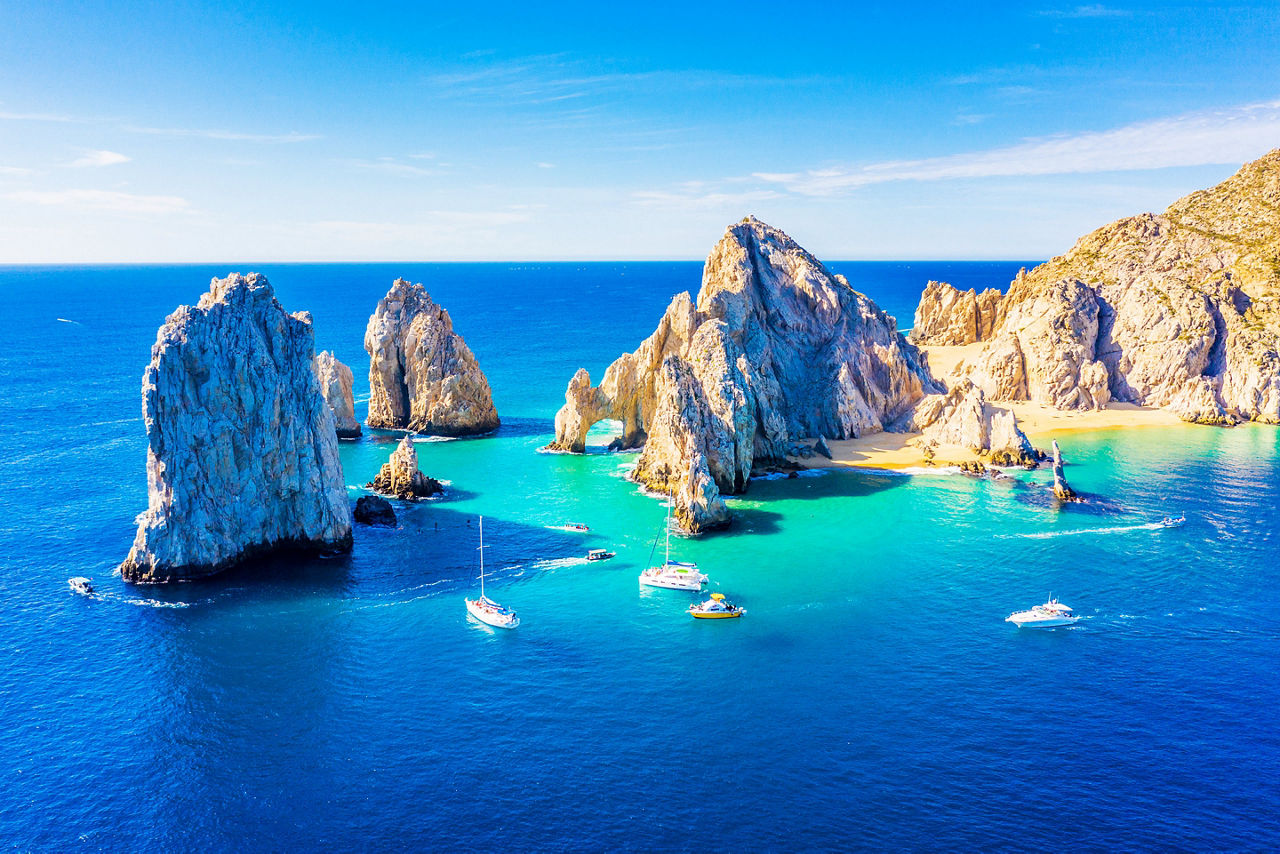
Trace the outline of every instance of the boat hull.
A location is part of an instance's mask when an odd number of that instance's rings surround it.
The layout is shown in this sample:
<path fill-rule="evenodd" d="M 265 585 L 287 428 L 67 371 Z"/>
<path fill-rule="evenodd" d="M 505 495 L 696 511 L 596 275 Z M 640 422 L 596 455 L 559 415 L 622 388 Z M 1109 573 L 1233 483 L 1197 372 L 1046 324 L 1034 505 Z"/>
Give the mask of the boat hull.
<path fill-rule="evenodd" d="M 519 625 L 520 621 L 518 616 L 513 613 L 505 614 L 496 613 L 480 604 L 478 600 L 466 599 L 466 608 L 469 616 L 478 621 L 495 628 L 506 629 L 514 629 Z"/>
<path fill-rule="evenodd" d="M 723 619 L 732 619 L 741 617 L 744 612 L 742 608 L 732 612 L 704 612 L 690 611 L 690 614 L 696 619 L 716 620 Z"/>
<path fill-rule="evenodd" d="M 1015 619 L 1011 616 L 1005 620 L 1014 624 L 1019 628 L 1052 628 L 1072 625 L 1079 621 L 1079 617 L 1067 617 Z"/>
<path fill-rule="evenodd" d="M 700 592 L 703 584 L 701 580 L 695 579 L 673 578 L 658 576 L 649 576 L 641 575 L 639 579 L 640 584 L 646 586 L 695 592 Z"/>

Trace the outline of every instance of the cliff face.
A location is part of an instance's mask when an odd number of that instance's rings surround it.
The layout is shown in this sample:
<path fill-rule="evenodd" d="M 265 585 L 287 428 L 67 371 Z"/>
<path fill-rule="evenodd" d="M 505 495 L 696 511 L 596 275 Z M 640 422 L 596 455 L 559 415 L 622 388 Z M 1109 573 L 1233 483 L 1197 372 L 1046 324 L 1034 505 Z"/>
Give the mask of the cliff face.
<path fill-rule="evenodd" d="M 324 351 L 316 355 L 313 361 L 313 368 L 325 400 L 333 414 L 338 438 L 356 438 L 362 435 L 361 427 L 354 415 L 353 376 L 351 369 L 337 359 L 332 352 Z"/>
<path fill-rule="evenodd" d="M 491 432 L 501 423 L 493 403 L 489 384 L 470 349 L 454 330 L 449 313 L 434 303 L 422 285 L 397 279 L 385 297 L 380 300 L 366 328 L 365 349 L 370 355 L 370 380 L 371 392 L 368 421 L 369 426 L 445 435 L 467 435 Z"/>
<path fill-rule="evenodd" d="M 1280 149 L 1246 166 L 1219 186 L 1184 197 L 1160 215 L 1146 214 L 1122 219 L 1081 238 L 1069 252 L 1017 277 L 1000 303 L 999 318 L 981 354 L 963 367 L 992 399 L 1031 400 L 1064 409 L 1093 409 L 1115 400 L 1167 408 L 1189 421 L 1226 424 L 1246 420 L 1280 423 L 1280 171 Z M 917 315 L 928 329 L 946 325 L 943 303 L 927 290 Z"/>
<path fill-rule="evenodd" d="M 600 385 L 592 388 L 588 374 L 580 369 L 566 391 L 566 404 L 557 415 L 554 449 L 581 452 L 590 426 L 605 417 L 622 421 L 624 447 L 645 446 L 632 477 L 651 488 L 676 495 L 675 514 L 684 530 L 697 531 L 724 524 L 730 517 L 720 495 L 742 493 L 756 461 L 781 461 L 791 438 L 823 436 L 843 439 L 877 432 L 905 417 L 924 395 L 937 390 L 915 351 L 897 331 L 895 321 L 783 233 L 751 217 L 730 227 L 707 259 L 697 304 L 686 294 L 675 296 L 654 333 L 635 352 L 622 355 L 607 369 Z"/>
<path fill-rule="evenodd" d="M 974 343 L 990 337 L 996 324 L 1002 293 L 991 287 L 978 294 L 975 290 L 961 291 L 946 283 L 930 281 L 926 286 L 915 314 L 914 325 L 909 337 L 913 343 L 925 345 L 964 345 Z"/>
<path fill-rule="evenodd" d="M 189 579 L 214 573 L 251 556 L 285 548 L 324 552 L 350 549 L 352 519 L 338 455 L 333 417 L 312 370 L 313 332 L 307 314 L 291 315 L 279 305 L 265 276 L 236 274 L 216 281 L 195 307 L 181 306 L 161 326 L 143 380 L 143 408 L 148 440 L 148 508 L 140 517 L 136 539 L 120 571 L 127 581 L 146 582 Z"/>
<path fill-rule="evenodd" d="M 1038 458 L 1035 450 L 1017 425 L 1015 415 L 1009 410 L 994 406 L 986 401 L 984 393 L 969 380 L 961 378 L 953 382 L 946 393 L 930 395 L 921 400 L 911 415 L 909 429 L 921 432 L 925 439 L 944 445 L 955 445 L 989 453 L 989 461 L 997 465 L 1037 465 Z"/>

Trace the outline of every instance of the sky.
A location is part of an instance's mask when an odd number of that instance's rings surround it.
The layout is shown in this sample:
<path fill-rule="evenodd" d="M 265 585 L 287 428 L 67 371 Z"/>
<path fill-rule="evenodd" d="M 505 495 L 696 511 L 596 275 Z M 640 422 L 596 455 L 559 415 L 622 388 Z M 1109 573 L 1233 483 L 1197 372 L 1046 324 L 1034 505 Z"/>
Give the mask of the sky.
<path fill-rule="evenodd" d="M 258 2 L 71 3 L 0 0 L 0 263 L 568 260 L 703 259 L 727 226 L 750 213 L 786 231 L 822 259 L 1025 259 L 1061 254 L 1082 234 L 1124 215 L 1161 210 L 1180 196 L 1224 179 L 1243 163 L 1280 146 L 1280 3 L 769 3 L 443 3 L 383 4 Z"/>

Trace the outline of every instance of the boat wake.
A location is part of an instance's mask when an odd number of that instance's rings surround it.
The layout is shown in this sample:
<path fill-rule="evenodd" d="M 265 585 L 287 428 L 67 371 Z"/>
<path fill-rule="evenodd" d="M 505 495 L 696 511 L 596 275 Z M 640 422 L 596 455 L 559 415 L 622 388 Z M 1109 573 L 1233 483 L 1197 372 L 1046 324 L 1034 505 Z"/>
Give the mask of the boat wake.
<path fill-rule="evenodd" d="M 434 435 L 430 436 L 414 436 L 411 441 L 415 444 L 424 443 L 447 442 L 458 441 L 459 437 L 447 436 L 439 436 Z"/>
<path fill-rule="evenodd" d="M 575 566 L 586 565 L 588 562 L 585 557 L 564 557 L 566 558 L 545 559 L 537 561 L 531 564 L 531 568 L 544 571 Z"/>
<path fill-rule="evenodd" d="M 1011 539 L 1021 538 L 1034 539 L 1049 539 L 1067 536 L 1117 534 L 1148 530 L 1159 530 L 1164 526 L 1159 522 L 1154 522 L 1133 525 L 1105 527 L 1101 528 L 1028 533 L 998 534 L 996 538 Z"/>

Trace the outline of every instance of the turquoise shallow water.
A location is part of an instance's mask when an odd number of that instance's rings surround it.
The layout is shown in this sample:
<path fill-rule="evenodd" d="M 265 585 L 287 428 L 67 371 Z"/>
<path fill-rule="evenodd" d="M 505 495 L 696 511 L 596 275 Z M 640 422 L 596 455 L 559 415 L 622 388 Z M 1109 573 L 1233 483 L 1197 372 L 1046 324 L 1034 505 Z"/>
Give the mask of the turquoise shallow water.
<path fill-rule="evenodd" d="M 571 372 L 582 364 L 594 373 L 649 333 L 672 292 L 697 287 L 699 265 L 339 265 L 266 268 L 286 308 L 314 312 L 319 343 L 356 368 L 358 393 L 366 391 L 361 334 L 370 309 L 396 274 L 424 281 L 452 314 L 491 378 L 505 426 L 494 437 L 418 444 L 423 470 L 453 483 L 447 500 L 404 508 L 396 531 L 361 530 L 349 559 L 274 562 L 180 588 L 128 588 L 109 572 L 127 550 L 145 494 L 138 381 L 159 321 L 231 267 L 0 270 L 0 568 L 0 838 L 15 850 L 436 848 L 677 849 L 1021 849 L 1048 829 L 1057 844 L 1092 849 L 1274 849 L 1280 842 L 1280 682 L 1277 678 L 1280 433 L 1269 427 L 1150 429 L 1074 435 L 1064 442 L 1073 484 L 1095 500 L 1057 513 L 1045 502 L 1045 471 L 1004 482 L 846 472 L 752 484 L 733 532 L 675 544 L 749 611 L 741 622 L 698 624 L 682 614 L 690 596 L 636 586 L 664 512 L 623 477 L 632 454 L 538 455 Z M 833 264 L 903 320 L 926 278 L 1001 286 L 1019 264 Z M 460 598 L 474 588 L 476 515 L 484 514 L 494 596 L 522 613 L 518 631 L 497 633 L 467 622 Z M 1001 620 L 1053 592 L 1087 616 L 1071 630 L 1018 631 Z M 368 481 L 398 437 L 377 433 L 341 449 L 348 484 Z M 66 593 L 65 578 L 78 573 L 96 577 L 104 596 L 92 601 Z M 1174 511 L 1188 514 L 1187 527 L 1166 532 L 1149 523 Z M 588 566 L 581 554 L 605 545 L 620 551 L 615 561 Z M 572 519 L 592 525 L 586 536 L 546 528 Z"/>

